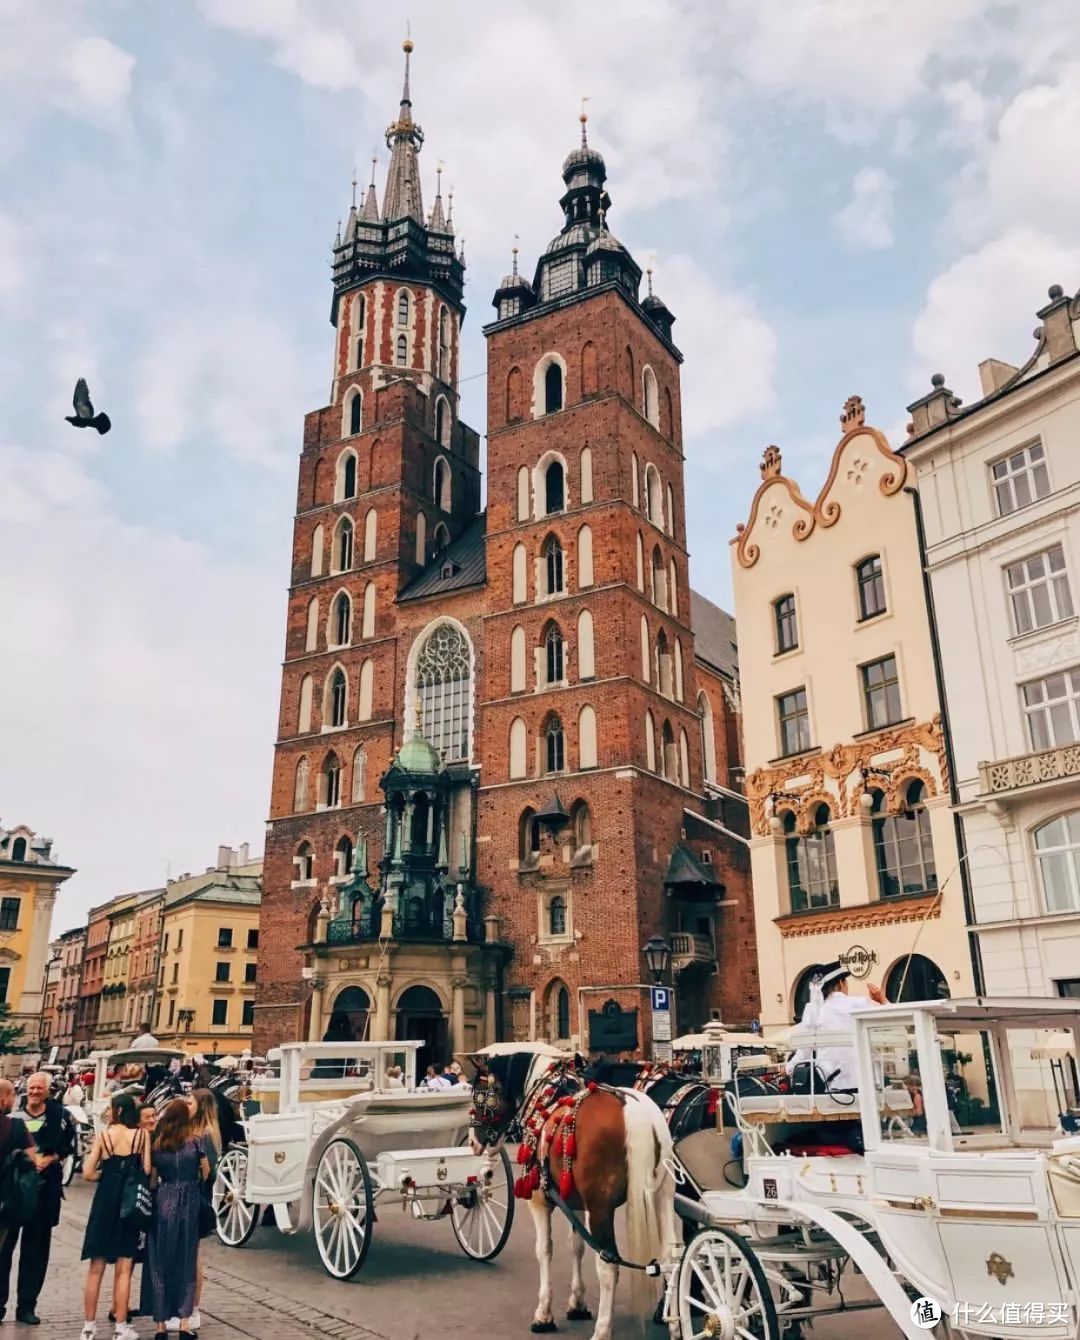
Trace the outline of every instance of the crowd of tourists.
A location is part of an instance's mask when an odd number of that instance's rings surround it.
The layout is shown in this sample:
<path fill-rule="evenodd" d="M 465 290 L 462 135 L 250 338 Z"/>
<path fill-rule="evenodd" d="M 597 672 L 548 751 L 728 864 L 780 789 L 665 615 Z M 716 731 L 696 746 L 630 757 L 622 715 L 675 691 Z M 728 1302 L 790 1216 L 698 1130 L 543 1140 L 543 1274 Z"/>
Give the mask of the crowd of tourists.
<path fill-rule="evenodd" d="M 15 1320 L 30 1327 L 42 1324 L 36 1310 L 48 1270 L 52 1233 L 60 1218 L 66 1160 L 81 1154 L 83 1177 L 95 1187 L 81 1253 L 87 1267 L 81 1340 L 96 1340 L 100 1298 L 108 1266 L 112 1268 L 112 1293 L 108 1316 L 114 1340 L 138 1340 L 131 1319 L 139 1314 L 151 1320 L 157 1338 L 171 1331 L 197 1337 L 202 1279 L 199 1242 L 214 1230 L 210 1190 L 222 1148 L 219 1097 L 209 1086 L 213 1070 L 195 1060 L 115 1069 L 104 1078 L 101 1095 L 93 1092 L 94 1074 L 77 1066 L 25 1075 L 16 1083 L 0 1079 L 0 1322 L 6 1314 L 14 1256 L 18 1249 Z M 91 1097 L 108 1105 L 91 1140 L 86 1105 Z M 88 1132 L 80 1148 L 80 1124 Z"/>

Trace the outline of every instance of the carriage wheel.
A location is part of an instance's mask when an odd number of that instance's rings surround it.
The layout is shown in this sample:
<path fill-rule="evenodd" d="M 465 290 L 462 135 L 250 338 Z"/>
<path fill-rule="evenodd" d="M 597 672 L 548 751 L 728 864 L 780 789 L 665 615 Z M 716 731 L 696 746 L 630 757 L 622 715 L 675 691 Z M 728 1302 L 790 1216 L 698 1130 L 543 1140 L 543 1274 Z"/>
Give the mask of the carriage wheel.
<path fill-rule="evenodd" d="M 219 1162 L 212 1190 L 211 1202 L 215 1217 L 215 1229 L 220 1242 L 231 1247 L 240 1247 L 248 1241 L 259 1222 L 259 1207 L 250 1203 L 245 1199 L 248 1159 L 246 1149 L 234 1146 L 226 1152 Z"/>
<path fill-rule="evenodd" d="M 356 1145 L 350 1139 L 339 1137 L 330 1141 L 321 1155 L 315 1174 L 313 1193 L 313 1213 L 315 1240 L 325 1269 L 336 1279 L 349 1279 L 361 1268 L 370 1245 L 373 1225 L 373 1192 L 366 1162 Z"/>
<path fill-rule="evenodd" d="M 73 1153 L 67 1156 L 62 1162 L 61 1167 L 61 1178 L 63 1187 L 69 1186 L 74 1176 L 76 1159 Z"/>
<path fill-rule="evenodd" d="M 451 1222 L 457 1241 L 467 1256 L 480 1261 L 490 1261 L 500 1253 L 509 1238 L 514 1218 L 513 1174 L 509 1160 L 504 1150 L 500 1150 L 496 1158 L 485 1161 L 478 1181 L 467 1186 L 451 1200 Z"/>
<path fill-rule="evenodd" d="M 677 1286 L 677 1298 L 682 1340 L 780 1340 L 781 1333 L 774 1304 L 763 1268 L 749 1243 L 734 1232 L 714 1226 L 699 1233 L 686 1248 L 680 1265 Z"/>

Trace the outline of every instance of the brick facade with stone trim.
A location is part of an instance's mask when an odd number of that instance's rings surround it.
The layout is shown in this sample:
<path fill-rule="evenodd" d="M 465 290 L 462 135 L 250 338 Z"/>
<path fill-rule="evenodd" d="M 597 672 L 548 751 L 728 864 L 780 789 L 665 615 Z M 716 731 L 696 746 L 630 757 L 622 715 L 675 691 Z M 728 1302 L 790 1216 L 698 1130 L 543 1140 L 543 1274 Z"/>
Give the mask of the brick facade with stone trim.
<path fill-rule="evenodd" d="M 300 464 L 280 713 L 265 861 L 255 1045 L 323 1034 L 349 988 L 352 1026 L 377 1039 L 412 1031 L 434 1055 L 506 1037 L 550 1037 L 588 1048 L 588 1014 L 611 999 L 640 1013 L 639 1045 L 650 1045 L 641 945 L 659 932 L 674 946 L 679 1027 L 699 1027 L 714 1011 L 743 1026 L 760 1012 L 739 753 L 739 715 L 733 620 L 690 590 L 683 490 L 678 354 L 667 309 L 652 293 L 639 302 L 640 271 L 607 229 L 603 159 L 585 145 L 565 162 L 564 228 L 538 264 L 535 287 L 515 273 L 501 282 L 488 335 L 488 499 L 480 514 L 479 436 L 458 420 L 456 383 L 464 265 L 439 196 L 427 219 L 419 208 L 419 128 L 413 123 L 407 79 L 399 115 L 386 134 L 393 155 L 384 197 L 395 217 L 380 216 L 374 184 L 335 244 L 333 317 L 338 339 L 332 404 L 307 415 Z M 415 852 L 386 849 L 389 823 L 379 782 L 416 729 L 441 750 L 449 798 Z M 428 921 L 410 923 L 409 881 L 426 859 L 425 887 L 469 899 L 469 932 Z M 345 906 L 373 908 L 393 933 L 380 945 L 347 921 Z M 405 1018 L 418 987 L 429 990 L 445 1021 Z M 692 854 L 690 882 L 664 887 L 678 847 Z M 352 602 L 346 645 L 336 645 L 342 593 Z M 459 669 L 439 669 L 431 634 L 441 627 L 440 649 Z M 450 468 L 449 499 L 439 496 L 440 459 Z M 692 612 L 707 625 L 705 642 L 695 648 Z M 354 386 L 363 394 L 357 426 L 351 405 Z M 561 743 L 547 728 L 558 717 Z"/>

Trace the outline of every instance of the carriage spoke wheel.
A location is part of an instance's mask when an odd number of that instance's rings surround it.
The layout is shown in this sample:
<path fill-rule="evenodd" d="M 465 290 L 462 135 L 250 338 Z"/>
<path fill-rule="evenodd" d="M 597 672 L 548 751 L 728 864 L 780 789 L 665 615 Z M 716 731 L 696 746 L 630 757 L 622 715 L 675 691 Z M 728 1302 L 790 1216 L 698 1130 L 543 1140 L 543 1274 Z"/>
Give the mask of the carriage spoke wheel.
<path fill-rule="evenodd" d="M 479 1261 L 490 1261 L 500 1253 L 509 1237 L 513 1222 L 514 1210 L 513 1177 L 511 1166 L 505 1151 L 501 1150 L 493 1157 L 484 1157 L 478 1181 L 463 1188 L 451 1201 L 451 1222 L 457 1241 L 467 1256 Z"/>
<path fill-rule="evenodd" d="M 750 1244 L 734 1232 L 719 1228 L 710 1228 L 699 1233 L 685 1249 L 678 1275 L 678 1306 L 683 1340 L 780 1340 L 780 1330 L 774 1304 L 764 1271 Z"/>
<path fill-rule="evenodd" d="M 76 1159 L 73 1153 L 65 1157 L 61 1164 L 61 1174 L 62 1186 L 66 1187 L 69 1186 L 74 1176 Z"/>
<path fill-rule="evenodd" d="M 215 1217 L 215 1229 L 220 1242 L 231 1247 L 240 1247 L 249 1240 L 259 1221 L 259 1209 L 245 1199 L 248 1158 L 245 1148 L 235 1147 L 226 1152 L 219 1163 L 212 1191 L 211 1202 Z"/>
<path fill-rule="evenodd" d="M 315 1174 L 313 1193 L 313 1218 L 316 1244 L 325 1269 L 336 1279 L 349 1279 L 361 1268 L 368 1250 L 372 1233 L 373 1197 L 371 1182 L 366 1163 L 358 1148 L 351 1140 L 340 1137 L 330 1141 L 320 1157 Z"/>

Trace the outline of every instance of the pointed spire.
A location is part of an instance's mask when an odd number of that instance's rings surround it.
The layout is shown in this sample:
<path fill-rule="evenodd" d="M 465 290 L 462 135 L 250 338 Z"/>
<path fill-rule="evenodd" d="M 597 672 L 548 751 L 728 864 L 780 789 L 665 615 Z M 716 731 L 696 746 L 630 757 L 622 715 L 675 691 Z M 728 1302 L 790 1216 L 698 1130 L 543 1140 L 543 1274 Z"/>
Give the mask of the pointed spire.
<path fill-rule="evenodd" d="M 446 232 L 446 221 L 443 209 L 441 190 L 441 181 L 443 165 L 440 161 L 437 167 L 437 190 L 434 204 L 428 224 L 429 228 L 435 231 Z"/>
<path fill-rule="evenodd" d="M 335 249 L 340 247 L 342 245 L 341 226 L 341 221 L 340 218 L 337 222 L 336 236 L 333 244 Z"/>
<path fill-rule="evenodd" d="M 357 219 L 357 211 L 354 203 L 350 208 L 346 225 L 344 237 L 346 242 L 350 242 L 354 240 L 356 235 Z"/>
<path fill-rule="evenodd" d="M 464 267 L 466 263 L 465 248 L 465 239 L 463 236 L 460 243 L 458 258 L 460 264 Z"/>
<path fill-rule="evenodd" d="M 453 209 L 454 189 L 451 185 L 448 195 L 448 206 L 446 222 L 446 231 L 452 234 L 454 230 L 453 217 Z"/>
<path fill-rule="evenodd" d="M 391 154 L 383 205 L 383 217 L 388 223 L 408 216 L 423 225 L 424 217 L 417 155 L 424 141 L 423 131 L 412 119 L 410 87 L 410 57 L 414 46 L 408 36 L 403 44 L 405 55 L 405 73 L 398 119 L 387 128 L 386 142 Z"/>
<path fill-rule="evenodd" d="M 377 159 L 373 156 L 371 179 L 366 191 L 362 207 L 359 215 L 365 222 L 378 223 L 380 219 L 375 182 L 375 175 Z"/>
<path fill-rule="evenodd" d="M 518 276 L 518 259 L 519 249 L 517 245 L 518 235 L 515 233 L 515 244 L 512 249 L 512 276 L 516 279 Z"/>
<path fill-rule="evenodd" d="M 588 95 L 581 97 L 581 111 L 579 115 L 579 119 L 581 126 L 581 149 L 588 149 L 586 126 L 588 118 L 586 108 L 586 104 L 590 99 Z"/>
<path fill-rule="evenodd" d="M 355 164 L 354 165 L 352 181 L 351 183 L 352 191 L 351 204 L 354 211 L 356 207 L 357 175 Z"/>
<path fill-rule="evenodd" d="M 653 271 L 651 267 L 648 267 L 646 272 L 647 276 L 648 296 L 650 298 L 654 297 L 653 290 L 653 283 L 652 281 Z"/>

